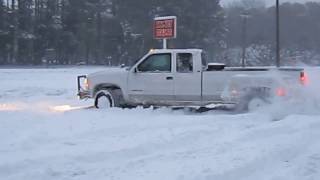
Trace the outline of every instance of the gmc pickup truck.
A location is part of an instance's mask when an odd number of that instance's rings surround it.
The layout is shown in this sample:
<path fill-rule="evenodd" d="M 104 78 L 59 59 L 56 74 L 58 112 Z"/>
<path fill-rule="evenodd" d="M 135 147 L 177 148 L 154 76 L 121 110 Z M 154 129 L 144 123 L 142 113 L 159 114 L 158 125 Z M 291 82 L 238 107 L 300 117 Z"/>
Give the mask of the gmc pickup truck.
<path fill-rule="evenodd" d="M 104 71 L 78 77 L 78 95 L 80 99 L 93 98 L 95 107 L 98 108 L 123 107 L 149 106 L 192 107 L 212 107 L 216 105 L 230 105 L 242 110 L 259 107 L 269 102 L 271 98 L 278 97 L 287 97 L 294 96 L 294 91 L 305 83 L 306 77 L 302 69 L 297 68 L 255 67 L 241 68 L 243 67 L 227 67 L 223 64 L 217 63 L 211 63 L 207 64 L 201 49 L 159 49 L 152 50 L 131 67 L 127 68 L 107 69 Z"/>

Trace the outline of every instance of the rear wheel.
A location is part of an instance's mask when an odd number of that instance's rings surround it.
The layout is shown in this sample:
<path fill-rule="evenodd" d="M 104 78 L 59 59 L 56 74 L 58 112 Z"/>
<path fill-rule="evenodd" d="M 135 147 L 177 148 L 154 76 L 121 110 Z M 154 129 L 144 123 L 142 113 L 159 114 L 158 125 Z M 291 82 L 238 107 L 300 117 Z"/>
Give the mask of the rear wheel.
<path fill-rule="evenodd" d="M 252 98 L 254 99 L 250 99 L 252 100 L 248 103 L 247 108 L 248 111 L 255 111 L 267 105 L 268 103 L 265 99 L 259 98 Z"/>
<path fill-rule="evenodd" d="M 248 95 L 242 98 L 241 99 L 239 103 L 237 104 L 236 109 L 237 112 L 242 112 L 255 111 L 271 103 L 269 101 L 267 97 L 268 96 L 256 94 L 251 95 L 253 94 L 249 95 Z"/>

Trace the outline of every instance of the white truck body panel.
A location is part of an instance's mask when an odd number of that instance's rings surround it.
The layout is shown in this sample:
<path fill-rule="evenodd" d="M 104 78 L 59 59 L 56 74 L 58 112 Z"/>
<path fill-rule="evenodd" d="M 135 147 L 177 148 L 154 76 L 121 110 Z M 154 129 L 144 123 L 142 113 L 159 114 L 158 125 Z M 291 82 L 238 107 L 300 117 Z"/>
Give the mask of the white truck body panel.
<path fill-rule="evenodd" d="M 255 76 L 260 74 L 263 75 L 267 74 L 267 72 L 259 71 L 245 71 L 241 72 L 227 71 L 222 71 L 224 72 L 218 71 L 214 71 L 210 72 L 204 72 L 203 75 L 203 93 L 204 99 L 211 101 L 214 100 L 222 100 L 221 95 L 229 84 L 231 79 L 235 76 L 245 76 L 244 79 L 249 78 L 247 77 Z"/>
<path fill-rule="evenodd" d="M 136 103 L 139 102 L 148 103 L 156 101 L 173 101 L 174 99 L 174 83 L 173 81 L 169 81 L 165 78 L 167 77 L 171 77 L 174 75 L 171 73 L 134 73 L 128 76 L 128 89 L 129 87 L 128 93 L 130 100 Z"/>
<path fill-rule="evenodd" d="M 125 69 L 117 68 L 111 68 L 113 69 L 109 69 L 106 71 L 102 71 L 88 75 L 90 89 L 89 90 L 90 97 L 94 98 L 96 89 L 97 88 L 100 86 L 115 86 L 120 87 L 124 96 L 127 94 L 128 94 L 127 89 L 127 79 L 128 73 Z"/>

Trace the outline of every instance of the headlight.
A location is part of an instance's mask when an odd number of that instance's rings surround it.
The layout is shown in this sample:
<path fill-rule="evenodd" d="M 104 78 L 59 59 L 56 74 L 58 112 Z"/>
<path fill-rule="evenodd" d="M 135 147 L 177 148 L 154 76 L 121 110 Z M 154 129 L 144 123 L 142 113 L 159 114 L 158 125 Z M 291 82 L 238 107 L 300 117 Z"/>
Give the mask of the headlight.
<path fill-rule="evenodd" d="M 83 83 L 84 87 L 85 90 L 89 90 L 89 82 L 88 78 L 85 78 L 84 81 L 84 85 Z"/>

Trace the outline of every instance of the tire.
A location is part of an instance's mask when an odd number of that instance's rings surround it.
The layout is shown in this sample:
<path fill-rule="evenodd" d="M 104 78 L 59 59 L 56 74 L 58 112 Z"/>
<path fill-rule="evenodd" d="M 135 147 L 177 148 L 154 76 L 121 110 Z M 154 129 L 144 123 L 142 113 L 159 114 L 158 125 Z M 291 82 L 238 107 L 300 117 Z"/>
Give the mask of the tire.
<path fill-rule="evenodd" d="M 254 99 L 250 99 L 252 100 L 248 102 L 247 109 L 249 112 L 258 110 L 263 107 L 269 104 L 269 103 L 266 99 L 260 98 L 252 98 Z"/>
<path fill-rule="evenodd" d="M 122 99 L 121 90 L 119 89 L 100 89 L 96 94 L 94 105 L 97 109 L 106 109 L 116 107 L 120 107 L 121 99 Z"/>
<path fill-rule="evenodd" d="M 235 112 L 246 112 L 255 111 L 269 104 L 270 104 L 270 102 L 266 96 L 262 95 L 255 94 L 253 95 L 248 95 L 243 97 L 237 105 L 235 110 L 237 111 Z"/>

